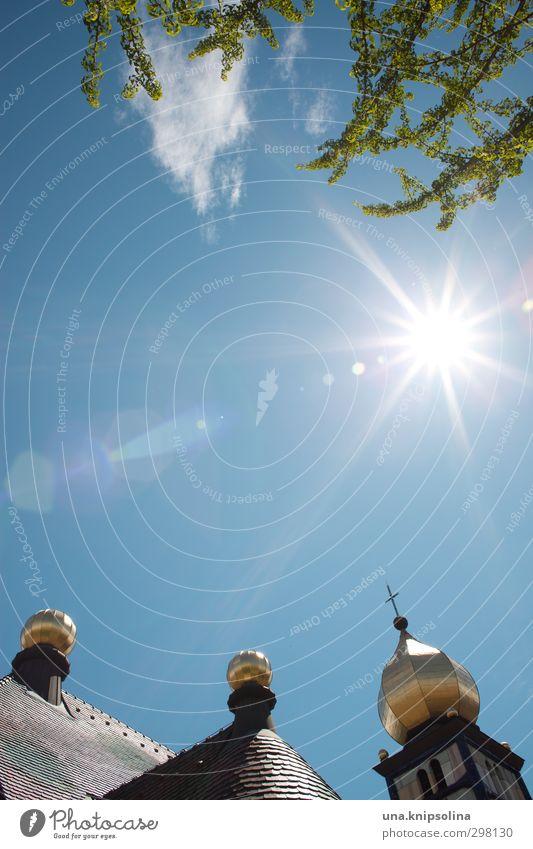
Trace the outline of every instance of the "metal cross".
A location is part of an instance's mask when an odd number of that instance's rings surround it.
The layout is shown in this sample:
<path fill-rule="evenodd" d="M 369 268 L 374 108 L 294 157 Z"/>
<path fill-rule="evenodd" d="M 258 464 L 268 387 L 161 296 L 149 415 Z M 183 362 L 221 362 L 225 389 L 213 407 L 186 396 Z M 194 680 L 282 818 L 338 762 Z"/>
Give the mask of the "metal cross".
<path fill-rule="evenodd" d="M 392 591 L 389 585 L 387 583 L 387 589 L 389 593 L 389 599 L 388 597 L 385 603 L 392 602 L 393 607 L 396 614 L 396 616 L 400 616 L 397 606 L 394 600 L 399 594 L 398 592 L 394 593 Z"/>

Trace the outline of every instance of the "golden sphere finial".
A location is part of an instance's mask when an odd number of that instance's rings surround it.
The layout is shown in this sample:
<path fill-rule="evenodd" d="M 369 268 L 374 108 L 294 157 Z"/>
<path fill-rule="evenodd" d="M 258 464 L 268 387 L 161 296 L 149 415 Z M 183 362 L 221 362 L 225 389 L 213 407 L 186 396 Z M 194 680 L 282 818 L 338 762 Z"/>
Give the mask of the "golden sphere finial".
<path fill-rule="evenodd" d="M 70 653 L 74 647 L 76 640 L 76 627 L 72 619 L 66 614 L 61 611 L 53 609 L 45 609 L 38 612 L 29 617 L 21 632 L 20 640 L 22 649 L 26 649 L 36 645 L 50 645 L 66 655 Z"/>
<path fill-rule="evenodd" d="M 238 653 L 229 663 L 227 671 L 227 681 L 232 689 L 236 690 L 248 683 L 254 683 L 263 686 L 268 687 L 272 680 L 272 668 L 269 660 L 262 652 L 254 650 L 245 650 Z"/>
<path fill-rule="evenodd" d="M 386 760 L 389 756 L 389 752 L 385 749 L 380 749 L 378 753 L 379 760 L 382 761 Z"/>

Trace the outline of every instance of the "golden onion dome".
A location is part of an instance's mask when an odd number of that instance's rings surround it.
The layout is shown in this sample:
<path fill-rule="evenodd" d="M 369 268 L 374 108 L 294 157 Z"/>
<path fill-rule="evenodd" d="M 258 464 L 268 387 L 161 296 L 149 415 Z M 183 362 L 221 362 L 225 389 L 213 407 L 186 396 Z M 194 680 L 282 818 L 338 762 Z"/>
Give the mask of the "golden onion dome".
<path fill-rule="evenodd" d="M 74 647 L 76 640 L 76 627 L 72 619 L 66 614 L 61 611 L 53 609 L 45 609 L 34 614 L 28 619 L 21 632 L 20 640 L 22 649 L 26 649 L 36 645 L 47 645 L 52 646 L 66 655 L 70 653 Z"/>
<path fill-rule="evenodd" d="M 253 683 L 263 686 L 268 687 L 272 680 L 272 668 L 269 660 L 262 652 L 254 650 L 245 650 L 240 652 L 230 661 L 227 671 L 227 681 L 232 689 L 236 690 L 246 684 Z"/>
<path fill-rule="evenodd" d="M 383 670 L 378 705 L 381 722 L 391 737 L 403 745 L 412 731 L 430 720 L 445 716 L 457 716 L 474 723 L 479 715 L 480 699 L 476 684 L 468 671 L 441 651 L 417 640 L 406 630 L 408 622 L 404 617 L 398 616 L 393 623 L 400 632 L 400 638 L 395 652 Z"/>

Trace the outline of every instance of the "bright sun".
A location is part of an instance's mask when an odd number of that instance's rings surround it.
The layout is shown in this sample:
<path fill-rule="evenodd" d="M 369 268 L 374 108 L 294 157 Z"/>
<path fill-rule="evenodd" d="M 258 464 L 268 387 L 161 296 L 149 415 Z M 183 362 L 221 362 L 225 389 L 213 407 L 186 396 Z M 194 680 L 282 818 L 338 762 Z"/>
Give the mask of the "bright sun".
<path fill-rule="evenodd" d="M 468 324 L 458 313 L 454 314 L 442 308 L 420 316 L 407 328 L 406 345 L 409 353 L 417 363 L 419 367 L 427 366 L 432 370 L 448 370 L 450 367 L 460 365 L 469 354 L 469 345 L 472 340 Z"/>
<path fill-rule="evenodd" d="M 467 442 L 458 392 L 463 400 L 468 386 L 483 395 L 487 389 L 486 375 L 491 372 L 497 380 L 501 376 L 522 383 L 524 374 L 502 361 L 502 302 L 480 308 L 477 299 L 480 289 L 466 297 L 460 287 L 454 263 L 449 263 L 435 279 L 433 292 L 426 278 L 413 299 L 390 271 L 381 256 L 365 241 L 353 235 L 345 235 L 350 251 L 370 269 L 388 294 L 387 305 L 379 314 L 383 321 L 383 333 L 361 340 L 361 348 L 379 348 L 378 364 L 386 367 L 390 390 L 383 414 L 393 410 L 411 384 L 430 385 L 443 392 L 452 419 Z M 351 369 L 356 376 L 371 373 L 359 360 Z M 529 312 L 532 298 L 525 301 L 522 309 Z"/>
<path fill-rule="evenodd" d="M 487 315 L 468 316 L 465 305 L 451 307 L 450 297 L 444 297 L 439 304 L 428 304 L 423 312 L 411 302 L 405 301 L 407 316 L 389 318 L 401 332 L 386 339 L 387 347 L 397 352 L 388 361 L 390 366 L 407 365 L 407 370 L 397 384 L 394 395 L 395 400 L 402 394 L 413 379 L 422 379 L 438 376 L 441 380 L 451 413 L 462 428 L 459 406 L 455 389 L 456 378 L 474 379 L 474 366 L 494 367 L 494 363 L 479 350 L 485 335 L 479 333 L 479 326 Z"/>

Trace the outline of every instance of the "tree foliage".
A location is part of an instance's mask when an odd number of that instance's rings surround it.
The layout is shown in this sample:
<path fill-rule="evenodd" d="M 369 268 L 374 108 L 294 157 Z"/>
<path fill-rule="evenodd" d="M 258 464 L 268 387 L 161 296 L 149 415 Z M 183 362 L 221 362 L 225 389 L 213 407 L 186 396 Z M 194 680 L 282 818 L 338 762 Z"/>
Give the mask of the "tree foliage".
<path fill-rule="evenodd" d="M 222 78 L 226 79 L 234 63 L 243 59 L 245 38 L 252 39 L 260 35 L 274 49 L 280 47 L 266 11 L 278 12 L 286 21 L 297 24 L 302 23 L 305 15 L 313 14 L 313 0 L 302 0 L 300 9 L 290 0 L 241 0 L 204 9 L 203 0 L 147 0 L 145 6 L 148 16 L 159 21 L 167 34 L 172 37 L 179 35 L 183 28 L 192 27 L 206 31 L 206 35 L 200 38 L 197 46 L 188 56 L 193 59 L 219 49 L 222 56 L 221 70 Z M 142 34 L 143 24 L 138 8 L 142 4 L 136 0 L 85 0 L 84 22 L 89 34 L 89 42 L 82 61 L 84 72 L 81 87 L 90 105 L 96 108 L 100 105 L 100 86 L 104 73 L 100 56 L 112 31 L 112 21 L 115 16 L 121 31 L 121 43 L 132 70 L 121 94 L 131 99 L 142 87 L 154 101 L 162 97 L 162 90 Z M 60 0 L 66 6 L 73 6 L 78 0 Z"/>
<path fill-rule="evenodd" d="M 494 201 L 503 180 L 520 175 L 526 155 L 533 150 L 533 98 L 487 96 L 486 88 L 498 90 L 492 83 L 532 49 L 532 41 L 527 38 L 533 16 L 532 0 L 398 0 L 386 4 L 372 0 L 335 0 L 340 11 L 346 15 L 351 33 L 350 46 L 356 57 L 349 74 L 357 84 L 352 117 L 338 139 L 329 139 L 319 146 L 319 156 L 301 168 L 331 170 L 329 182 L 340 180 L 355 157 L 412 148 L 434 163 L 436 174 L 430 182 L 423 182 L 402 168 L 396 168 L 405 197 L 395 203 L 361 204 L 364 213 L 385 216 L 418 212 L 432 203 L 439 203 L 441 215 L 437 229 L 446 230 L 458 212 L 479 200 Z M 313 12 L 313 0 L 236 0 L 204 8 L 202 0 L 152 0 L 146 3 L 146 14 L 159 21 L 168 35 L 176 36 L 187 26 L 200 30 L 198 45 L 188 56 L 191 60 L 215 50 L 221 50 L 221 74 L 225 80 L 234 63 L 243 59 L 245 40 L 260 36 L 273 48 L 279 47 L 270 18 L 276 12 L 288 22 L 299 24 Z M 163 93 L 144 41 L 138 0 L 86 0 L 85 23 L 89 33 L 89 43 L 83 61 L 82 89 L 91 105 L 98 106 L 103 67 L 99 57 L 112 30 L 113 14 L 121 29 L 121 43 L 132 69 L 122 95 L 131 98 L 142 88 L 155 100 Z M 415 97 L 426 85 L 434 96 L 432 104 L 422 110 L 414 108 Z M 73 5 L 77 0 L 61 0 L 66 5 Z M 459 137 L 462 143 L 454 146 L 453 139 Z"/>

